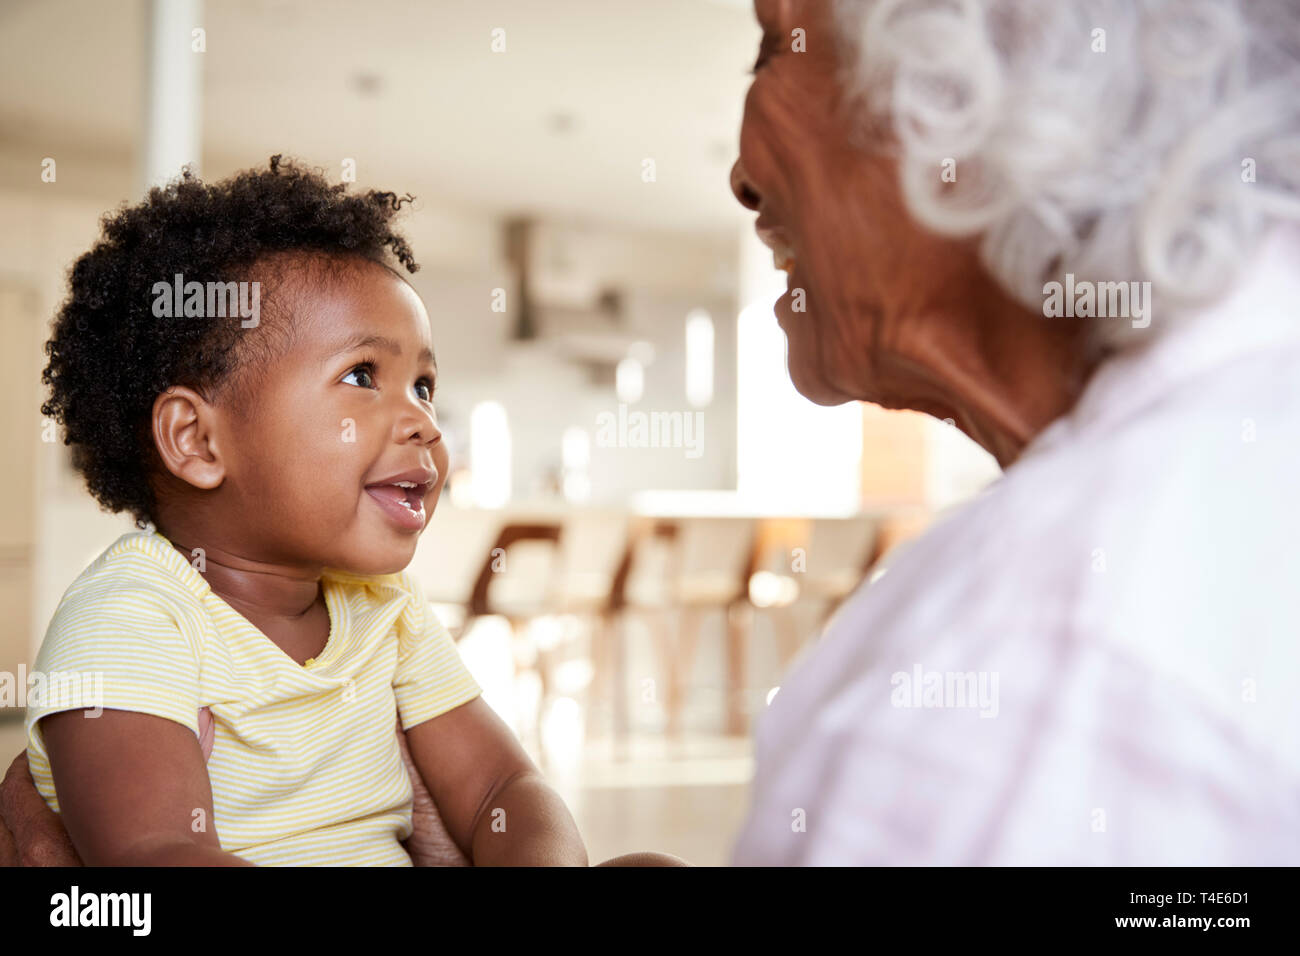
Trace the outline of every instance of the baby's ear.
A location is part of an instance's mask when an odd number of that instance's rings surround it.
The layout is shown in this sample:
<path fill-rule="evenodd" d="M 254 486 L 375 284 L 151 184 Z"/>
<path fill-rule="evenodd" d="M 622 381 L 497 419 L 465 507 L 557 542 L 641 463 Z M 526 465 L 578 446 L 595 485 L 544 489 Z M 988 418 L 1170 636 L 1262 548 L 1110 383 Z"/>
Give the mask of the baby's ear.
<path fill-rule="evenodd" d="M 218 487 L 224 478 L 225 464 L 217 434 L 219 418 L 216 408 L 194 390 L 183 386 L 172 386 L 155 399 L 152 412 L 152 432 L 156 450 L 163 467 L 172 474 L 194 487 L 206 490 Z"/>

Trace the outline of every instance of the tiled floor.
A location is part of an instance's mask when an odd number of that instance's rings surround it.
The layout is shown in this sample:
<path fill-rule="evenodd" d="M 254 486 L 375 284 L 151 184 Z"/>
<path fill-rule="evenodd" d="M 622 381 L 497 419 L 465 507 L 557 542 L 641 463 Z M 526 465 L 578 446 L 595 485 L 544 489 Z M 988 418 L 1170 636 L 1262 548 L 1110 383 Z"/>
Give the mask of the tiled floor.
<path fill-rule="evenodd" d="M 720 866 L 728 863 L 731 845 L 748 809 L 749 781 L 752 775 L 751 743 L 747 738 L 687 735 L 679 747 L 672 747 L 660 736 L 639 735 L 628 742 L 626 760 L 610 759 L 614 748 L 609 740 L 590 741 L 580 767 L 570 776 L 554 768 L 547 773 L 575 816 L 593 863 L 633 851 L 651 850 L 673 854 L 699 866 Z"/>
<path fill-rule="evenodd" d="M 567 761 L 555 755 L 546 766 L 546 774 L 571 809 L 586 843 L 592 864 L 629 852 L 651 850 L 673 854 L 700 866 L 726 865 L 732 841 L 742 822 L 748 805 L 748 784 L 752 771 L 750 739 L 689 733 L 675 747 L 659 735 L 642 733 L 629 737 L 621 758 L 609 738 L 586 739 L 576 751 L 581 756 Z M 20 721 L 0 720 L 0 774 L 25 744 Z M 525 744 L 536 762 L 539 757 L 533 745 Z"/>

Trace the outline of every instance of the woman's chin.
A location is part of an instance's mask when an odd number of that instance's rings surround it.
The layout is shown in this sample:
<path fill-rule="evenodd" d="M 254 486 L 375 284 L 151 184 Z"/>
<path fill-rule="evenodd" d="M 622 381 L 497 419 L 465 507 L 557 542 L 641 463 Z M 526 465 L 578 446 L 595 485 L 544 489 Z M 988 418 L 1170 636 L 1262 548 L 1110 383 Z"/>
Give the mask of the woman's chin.
<path fill-rule="evenodd" d="M 855 400 L 854 396 L 848 395 L 827 383 L 817 367 L 802 356 L 801 352 L 790 339 L 787 332 L 787 368 L 792 383 L 797 391 L 804 397 L 815 404 L 823 406 L 836 406 Z"/>
<path fill-rule="evenodd" d="M 778 325 L 786 336 L 786 361 L 789 377 L 796 390 L 811 402 L 824 406 L 836 406 L 856 398 L 844 393 L 827 382 L 823 373 L 818 339 L 819 329 L 808 307 L 808 296 L 802 296 L 801 307 L 796 312 L 793 292 L 805 290 L 803 282 L 792 275 L 790 289 L 776 301 L 774 311 Z"/>

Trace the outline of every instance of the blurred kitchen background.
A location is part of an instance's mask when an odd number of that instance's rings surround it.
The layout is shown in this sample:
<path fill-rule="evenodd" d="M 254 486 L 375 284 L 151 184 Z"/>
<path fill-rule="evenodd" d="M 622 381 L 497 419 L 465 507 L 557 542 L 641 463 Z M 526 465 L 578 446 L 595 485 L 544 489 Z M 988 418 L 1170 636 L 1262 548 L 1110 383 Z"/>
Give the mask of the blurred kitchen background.
<path fill-rule="evenodd" d="M 99 216 L 194 161 L 204 179 L 218 179 L 281 152 L 323 169 L 333 179 L 417 196 L 400 222 L 422 268 L 411 278 L 430 311 L 441 376 L 436 400 L 453 471 L 413 566 L 488 697 L 570 803 L 595 861 L 633 850 L 663 850 L 702 865 L 723 865 L 747 808 L 754 725 L 793 659 L 812 642 L 842 596 L 885 567 L 892 549 L 997 475 L 992 459 L 944 422 L 864 405 L 815 407 L 792 390 L 771 305 L 786 283 L 727 185 L 759 32 L 747 0 L 367 0 L 0 0 L 0 424 L 4 456 L 0 519 L 0 672 L 30 665 L 61 593 L 131 522 L 99 511 L 73 472 L 56 428 L 39 415 L 47 325 L 66 294 L 66 268 L 96 239 Z M 0 705 L 0 765 L 22 749 L 21 709 Z"/>

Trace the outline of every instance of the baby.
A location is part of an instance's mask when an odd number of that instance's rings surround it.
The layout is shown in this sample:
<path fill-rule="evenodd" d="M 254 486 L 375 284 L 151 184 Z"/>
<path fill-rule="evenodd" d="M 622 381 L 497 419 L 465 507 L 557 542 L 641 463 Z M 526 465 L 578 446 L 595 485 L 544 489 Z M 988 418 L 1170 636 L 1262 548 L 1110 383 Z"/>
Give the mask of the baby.
<path fill-rule="evenodd" d="M 412 833 L 412 789 L 394 723 L 399 719 L 414 763 L 453 840 L 474 864 L 588 865 L 586 850 L 571 814 L 488 704 L 407 568 L 440 493 L 449 463 L 432 402 L 438 374 L 425 306 L 389 260 L 416 272 L 411 250 L 390 222 L 407 198 L 374 191 L 358 196 L 276 156 L 269 165 L 211 186 L 189 174 L 103 220 L 103 238 L 72 267 L 70 296 L 55 321 L 44 378 L 52 394 L 41 410 L 64 425 L 74 463 L 104 509 L 130 512 L 139 530 L 121 535 L 70 586 L 52 619 L 35 666 L 38 672 L 93 674 L 101 691 L 94 702 L 45 699 L 27 709 L 31 775 L 87 865 L 412 865 L 400 842 Z M 211 711 L 211 755 L 205 765 L 198 715 Z"/>

